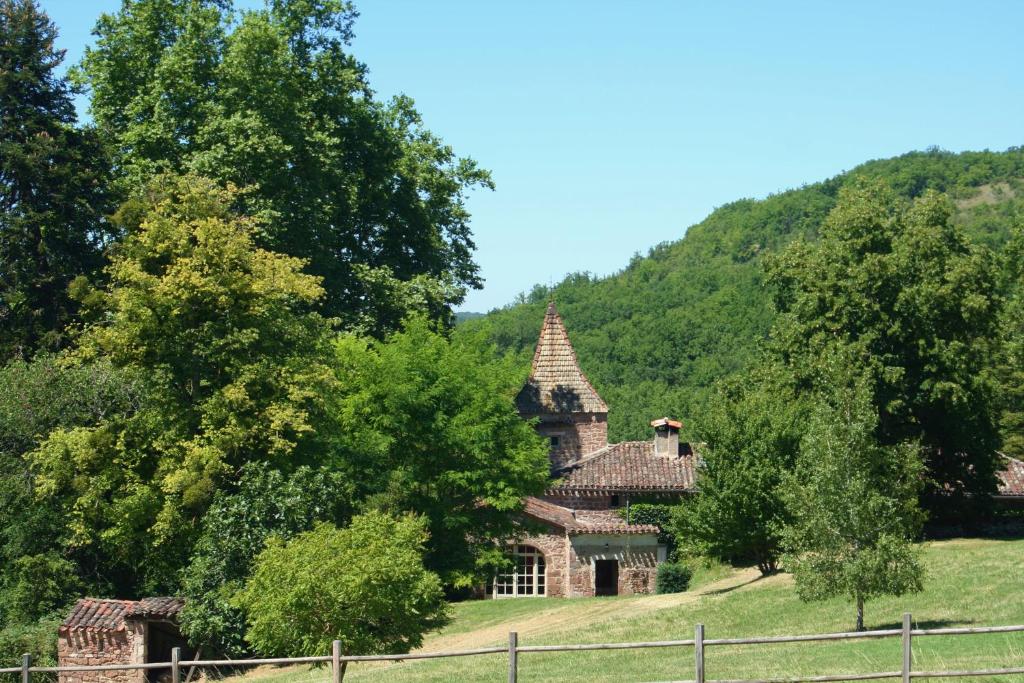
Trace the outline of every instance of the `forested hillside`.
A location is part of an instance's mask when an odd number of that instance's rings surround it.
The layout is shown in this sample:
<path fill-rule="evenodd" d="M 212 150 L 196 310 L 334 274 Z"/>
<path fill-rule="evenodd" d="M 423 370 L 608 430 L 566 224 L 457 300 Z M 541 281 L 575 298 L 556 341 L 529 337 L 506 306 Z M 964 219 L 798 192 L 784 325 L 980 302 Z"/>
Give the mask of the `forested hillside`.
<path fill-rule="evenodd" d="M 974 242 L 1000 250 L 1024 215 L 1024 148 L 1012 148 L 1004 152 L 969 152 L 957 154 L 936 150 L 909 153 L 893 159 L 870 161 L 840 176 L 758 200 L 742 199 L 717 209 L 676 242 L 657 245 L 644 257 L 636 255 L 622 272 L 599 279 L 584 273 L 573 274 L 552 288 L 538 286 L 511 305 L 461 325 L 464 330 L 486 329 L 501 348 L 520 353 L 524 366 L 529 360 L 547 300 L 554 298 L 567 325 L 584 371 L 609 405 L 610 440 L 647 438 L 649 420 L 666 414 L 686 420 L 700 413 L 713 381 L 748 369 L 773 319 L 769 293 L 764 286 L 762 263 L 766 255 L 800 236 L 814 239 L 822 221 L 834 206 L 840 189 L 858 177 L 881 179 L 904 198 L 914 198 L 931 188 L 948 194 L 957 204 L 956 220 Z"/>

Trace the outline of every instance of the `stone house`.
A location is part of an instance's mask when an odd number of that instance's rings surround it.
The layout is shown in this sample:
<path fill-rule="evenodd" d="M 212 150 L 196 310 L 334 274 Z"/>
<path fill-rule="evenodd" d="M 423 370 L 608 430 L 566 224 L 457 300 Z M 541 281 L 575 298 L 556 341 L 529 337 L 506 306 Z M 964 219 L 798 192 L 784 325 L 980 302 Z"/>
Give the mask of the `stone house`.
<path fill-rule="evenodd" d="M 665 417 L 651 422 L 654 432 L 652 440 L 607 444 L 608 407 L 583 374 L 563 323 L 553 302 L 547 308 L 533 359 L 529 379 L 516 398 L 516 406 L 523 419 L 537 419 L 536 431 L 549 440 L 552 480 L 544 495 L 525 499 L 523 514 L 541 530 L 518 540 L 509 550 L 514 559 L 514 569 L 498 576 L 485 591 L 492 597 L 558 596 L 565 597 L 648 593 L 654 590 L 657 565 L 666 559 L 666 547 L 658 542 L 657 526 L 628 523 L 630 503 L 659 497 L 667 503 L 696 492 L 697 457 L 688 444 L 679 442 L 680 423 Z M 998 473 L 997 503 L 1005 507 L 1024 508 L 1024 462 L 1004 455 L 1004 466 Z"/>
<path fill-rule="evenodd" d="M 78 600 L 58 630 L 58 666 L 93 666 L 107 664 L 134 664 L 170 661 L 172 648 L 181 646 L 188 653 L 187 645 L 178 627 L 177 619 L 184 602 L 179 598 L 156 597 L 137 600 L 83 598 Z M 157 680 L 170 672 L 157 669 L 75 672 L 60 673 L 59 683 L 140 683 Z"/>
<path fill-rule="evenodd" d="M 516 399 L 517 410 L 526 419 L 537 419 L 537 431 L 549 440 L 552 480 L 544 496 L 525 499 L 523 514 L 539 531 L 520 539 L 509 550 L 515 560 L 513 569 L 496 577 L 486 592 L 491 597 L 557 596 L 564 597 L 649 593 L 654 590 L 657 565 L 666 559 L 667 549 L 658 539 L 660 530 L 654 525 L 629 523 L 627 513 L 632 502 L 657 498 L 673 500 L 694 491 L 695 457 L 688 445 L 679 443 L 680 422 L 664 418 L 652 421 L 652 440 L 611 444 L 607 442 L 608 407 L 581 371 L 573 348 L 554 304 L 548 305 L 528 380 Z"/>

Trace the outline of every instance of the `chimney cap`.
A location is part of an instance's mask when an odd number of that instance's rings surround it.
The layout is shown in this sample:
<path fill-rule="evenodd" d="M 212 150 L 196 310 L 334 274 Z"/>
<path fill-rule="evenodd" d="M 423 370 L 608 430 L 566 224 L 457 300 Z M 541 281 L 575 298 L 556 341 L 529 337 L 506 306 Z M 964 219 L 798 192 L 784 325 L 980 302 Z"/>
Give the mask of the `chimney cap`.
<path fill-rule="evenodd" d="M 678 430 L 682 428 L 682 423 L 677 420 L 673 420 L 667 417 L 654 420 L 649 424 L 654 428 L 667 427 Z"/>

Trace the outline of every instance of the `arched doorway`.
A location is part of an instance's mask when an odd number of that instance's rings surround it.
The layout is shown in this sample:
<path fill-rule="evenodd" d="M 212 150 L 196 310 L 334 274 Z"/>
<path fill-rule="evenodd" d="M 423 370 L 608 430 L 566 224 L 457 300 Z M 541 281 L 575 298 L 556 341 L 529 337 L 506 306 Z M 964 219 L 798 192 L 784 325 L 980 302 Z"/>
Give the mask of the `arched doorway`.
<path fill-rule="evenodd" d="M 545 562 L 543 553 L 532 545 L 515 545 L 510 554 L 514 564 L 510 569 L 497 575 L 494 584 L 493 594 L 495 598 L 544 596 L 546 587 Z"/>

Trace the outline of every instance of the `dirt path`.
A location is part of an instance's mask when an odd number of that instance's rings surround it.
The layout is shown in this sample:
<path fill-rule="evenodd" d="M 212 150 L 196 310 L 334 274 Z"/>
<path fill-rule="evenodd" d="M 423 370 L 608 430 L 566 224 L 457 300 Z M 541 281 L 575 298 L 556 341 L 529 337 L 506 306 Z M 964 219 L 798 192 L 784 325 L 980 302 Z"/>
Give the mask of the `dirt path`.
<path fill-rule="evenodd" d="M 759 574 L 756 569 L 745 569 L 691 592 L 610 600 L 598 605 L 589 600 L 585 607 L 570 600 L 552 600 L 552 608 L 469 632 L 446 635 L 442 634 L 427 638 L 421 650 L 436 652 L 486 647 L 505 643 L 510 631 L 517 631 L 521 640 L 579 626 L 584 615 L 588 626 L 604 621 L 628 618 L 656 611 L 693 603 L 708 595 L 739 589 L 759 579 Z"/>

